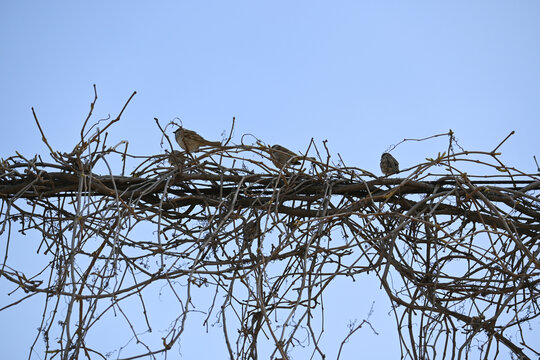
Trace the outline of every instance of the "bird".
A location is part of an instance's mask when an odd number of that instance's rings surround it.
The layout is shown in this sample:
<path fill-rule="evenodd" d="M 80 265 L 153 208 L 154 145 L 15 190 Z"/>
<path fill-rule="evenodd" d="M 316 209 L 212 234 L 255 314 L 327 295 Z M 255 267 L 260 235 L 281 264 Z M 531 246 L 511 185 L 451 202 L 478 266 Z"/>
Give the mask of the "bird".
<path fill-rule="evenodd" d="M 261 219 L 257 218 L 254 220 L 252 220 L 248 222 L 245 222 L 243 226 L 243 240 L 246 245 L 251 243 L 254 239 L 258 238 L 261 234 L 260 224 L 260 220 Z"/>
<path fill-rule="evenodd" d="M 173 150 L 169 153 L 168 154 L 167 159 L 169 163 L 172 167 L 182 167 L 184 164 L 185 160 L 184 153 L 181 152 L 177 150 Z"/>
<path fill-rule="evenodd" d="M 398 162 L 391 154 L 387 153 L 383 153 L 381 157 L 380 166 L 382 173 L 386 176 L 388 176 L 399 172 L 399 164 Z"/>
<path fill-rule="evenodd" d="M 260 219 L 261 218 L 257 217 L 253 220 L 249 221 L 245 220 L 242 229 L 243 240 L 240 249 L 240 253 L 242 253 L 247 249 L 251 249 L 251 248 L 254 239 L 259 239 L 262 234 L 260 226 Z M 260 243 L 257 245 L 260 246 Z"/>
<path fill-rule="evenodd" d="M 222 144 L 217 141 L 209 141 L 205 139 L 194 131 L 179 127 L 174 133 L 177 142 L 181 148 L 188 152 L 193 152 L 198 150 L 202 146 L 219 146 Z"/>
<path fill-rule="evenodd" d="M 284 147 L 280 145 L 276 144 L 270 148 L 270 155 L 271 159 L 275 166 L 281 169 L 283 167 L 287 164 L 298 165 L 301 163 L 298 159 L 299 155 Z"/>
<path fill-rule="evenodd" d="M 281 168 L 288 163 L 294 165 L 298 165 L 301 163 L 298 159 L 298 155 L 290 150 L 280 145 L 276 144 L 270 148 L 270 155 L 272 161 L 276 167 Z"/>

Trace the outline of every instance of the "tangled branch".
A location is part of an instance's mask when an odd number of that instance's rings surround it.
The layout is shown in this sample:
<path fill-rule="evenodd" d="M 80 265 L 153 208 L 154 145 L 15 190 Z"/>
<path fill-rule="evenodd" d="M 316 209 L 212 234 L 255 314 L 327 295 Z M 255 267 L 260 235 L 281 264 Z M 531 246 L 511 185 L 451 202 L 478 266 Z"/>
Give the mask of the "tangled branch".
<path fill-rule="evenodd" d="M 391 178 L 378 176 L 358 168 L 332 164 L 330 153 L 311 144 L 312 159 L 304 155 L 301 166 L 279 168 L 272 163 L 270 148 L 259 142 L 251 145 L 226 143 L 194 153 L 172 151 L 142 158 L 128 154 L 126 143 L 108 146 L 106 130 L 121 118 L 106 121 L 102 130 L 96 125 L 85 131 L 97 98 L 97 93 L 77 144 L 69 154 L 52 150 L 42 132 L 53 161 L 14 155 L 0 162 L 0 231 L 5 249 L 0 278 L 19 299 L 0 308 L 5 310 L 39 294 L 43 297 L 43 319 L 35 340 L 43 339 L 45 358 L 107 357 L 103 348 L 89 340 L 102 319 L 114 311 L 137 341 L 128 354 L 117 358 L 155 357 L 172 349 L 186 331 L 186 320 L 198 307 L 199 289 L 213 289 L 214 295 L 206 316 L 216 315 L 223 330 L 223 338 L 231 359 L 290 358 L 298 347 L 308 347 L 316 358 L 327 356 L 321 342 L 325 321 L 318 321 L 325 292 L 336 278 L 356 280 L 365 274 L 375 274 L 393 306 L 403 359 L 464 358 L 474 345 L 482 358 L 495 357 L 499 351 L 508 351 L 523 360 L 540 354 L 528 344 L 522 326 L 539 316 L 540 182 L 539 174 L 527 174 L 500 162 L 497 146 L 492 152 L 456 150 L 453 132 L 439 135 L 449 138 L 446 151 Z M 10 263 L 9 248 L 17 233 L 34 235 L 36 250 L 48 258 L 47 264 L 36 274 L 25 273 L 23 264 Z M 144 329 L 151 330 L 152 316 L 145 309 L 157 286 L 177 304 L 166 333 L 158 339 Z M 145 321 L 129 316 L 124 304 L 137 300 Z M 346 341 L 368 320 L 353 328 L 340 347 L 340 355 Z M 461 169 L 472 164 L 483 171 L 475 174 Z M 298 341 L 298 332 L 308 333 L 308 342 Z M 131 162 L 136 168 L 130 175 L 123 174 Z"/>

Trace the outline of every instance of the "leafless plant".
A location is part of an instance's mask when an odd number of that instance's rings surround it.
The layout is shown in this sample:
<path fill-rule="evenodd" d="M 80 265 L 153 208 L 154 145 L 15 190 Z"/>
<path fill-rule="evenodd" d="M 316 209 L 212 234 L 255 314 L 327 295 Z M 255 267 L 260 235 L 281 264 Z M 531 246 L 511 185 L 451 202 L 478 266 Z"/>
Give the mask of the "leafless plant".
<path fill-rule="evenodd" d="M 218 316 L 230 359 L 253 359 L 262 357 L 262 343 L 270 350 L 263 358 L 287 359 L 294 354 L 298 332 L 307 332 L 315 359 L 327 356 L 320 342 L 322 331 L 314 321 L 328 286 L 338 277 L 357 280 L 350 286 L 358 286 L 361 274 L 375 274 L 393 306 L 403 359 L 462 359 L 473 344 L 481 343 L 481 358 L 496 357 L 497 352 L 508 351 L 521 360 L 540 354 L 525 341 L 522 326 L 539 316 L 540 177 L 502 164 L 496 149 L 491 152 L 456 150 L 453 132 L 438 135 L 448 137 L 448 148 L 438 156 L 403 171 L 396 178 L 378 177 L 360 168 L 331 165 L 329 151 L 310 144 L 318 160 L 304 156 L 300 167 L 278 168 L 272 165 L 270 148 L 259 142 L 253 145 L 233 145 L 230 138 L 222 145 L 183 155 L 176 151 L 141 158 L 130 155 L 125 144 L 107 146 L 107 130 L 120 116 L 87 129 L 98 93 L 82 128 L 80 141 L 69 154 L 52 150 L 42 130 L 52 160 L 45 163 L 39 155 L 30 160 L 19 153 L 0 162 L 0 235 L 6 252 L 0 268 L 0 281 L 18 299 L 1 307 L 1 311 L 37 295 L 43 296 L 43 319 L 29 358 L 37 341 L 44 341 L 46 352 L 39 357 L 67 359 L 106 357 L 98 343 L 91 343 L 88 336 L 106 314 L 114 311 L 135 337 L 140 352 L 118 358 L 154 357 L 171 349 L 186 331 L 186 320 L 198 306 L 196 294 L 200 287 L 213 289 L 215 295 L 206 316 Z M 153 326 L 145 305 L 157 289 L 166 290 L 178 307 L 171 314 L 171 325 L 158 344 L 139 334 Z M 23 264 L 8 264 L 10 246 L 16 232 L 32 235 L 34 249 L 50 258 L 48 264 L 37 273 L 25 273 Z M 142 309 L 136 322 L 123 309 L 124 303 L 135 299 Z M 465 173 L 463 166 L 473 163 L 484 169 L 480 174 Z M 366 320 L 350 329 L 339 350 Z M 125 175 L 127 161 L 138 163 L 132 174 Z"/>

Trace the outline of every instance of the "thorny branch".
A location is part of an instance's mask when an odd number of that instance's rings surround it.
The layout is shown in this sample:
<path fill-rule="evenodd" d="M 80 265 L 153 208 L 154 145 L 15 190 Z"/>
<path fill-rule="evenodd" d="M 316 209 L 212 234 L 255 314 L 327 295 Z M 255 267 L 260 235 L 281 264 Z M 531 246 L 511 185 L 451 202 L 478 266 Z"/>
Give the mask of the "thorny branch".
<path fill-rule="evenodd" d="M 170 350 L 181 340 L 189 314 L 199 309 L 197 295 L 201 287 L 215 290 L 205 323 L 213 313 L 221 324 L 230 359 L 290 358 L 298 347 L 309 347 L 314 357 L 327 357 L 320 341 L 325 325 L 315 321 L 327 288 L 336 278 L 357 279 L 366 273 L 375 273 L 393 305 L 402 353 L 405 359 L 464 358 L 473 346 L 479 349 L 479 358 L 494 357 L 504 350 L 523 360 L 540 354 L 526 342 L 523 326 L 539 316 L 540 177 L 501 164 L 496 152 L 502 143 L 491 152 L 454 150 L 454 133 L 442 134 L 449 138 L 448 150 L 391 178 L 378 177 L 359 168 L 331 165 L 328 149 L 310 145 L 320 160 L 305 159 L 300 169 L 273 167 L 267 147 L 259 141 L 254 145 L 226 145 L 176 157 L 174 152 L 140 158 L 106 144 L 106 129 L 119 120 L 123 111 L 100 130 L 96 125 L 85 131 L 97 97 L 96 93 L 78 143 L 70 154 L 53 151 L 35 115 L 35 119 L 53 160 L 46 163 L 39 155 L 30 160 L 19 154 L 0 161 L 0 234 L 5 253 L 0 269 L 0 281 L 11 285 L 10 294 L 20 298 L 0 308 L 0 312 L 42 293 L 43 319 L 30 353 L 41 338 L 46 352 L 39 357 L 69 359 L 107 357 L 98 343 L 92 343 L 89 336 L 103 318 L 114 311 L 116 321 L 124 321 L 137 343 L 137 351 L 125 356 L 119 351 L 118 358 L 152 357 Z M 159 342 L 149 339 L 152 320 L 146 306 L 157 285 L 180 305 L 171 314 L 171 324 Z M 11 264 L 8 251 L 13 241 L 22 241 L 16 234 L 37 234 L 42 241 L 33 243 L 38 252 L 48 257 L 48 262 L 38 273 L 24 273 L 24 264 Z M 135 321 L 125 310 L 125 303 L 134 300 L 141 306 L 144 321 Z M 483 173 L 474 175 L 460 170 L 470 162 L 482 167 Z M 365 320 L 342 340 L 338 357 L 361 326 Z M 123 174 L 128 161 L 138 163 L 129 177 Z M 303 342 L 296 335 L 304 330 L 310 339 Z M 114 175 L 115 164 L 122 167 L 122 175 Z"/>

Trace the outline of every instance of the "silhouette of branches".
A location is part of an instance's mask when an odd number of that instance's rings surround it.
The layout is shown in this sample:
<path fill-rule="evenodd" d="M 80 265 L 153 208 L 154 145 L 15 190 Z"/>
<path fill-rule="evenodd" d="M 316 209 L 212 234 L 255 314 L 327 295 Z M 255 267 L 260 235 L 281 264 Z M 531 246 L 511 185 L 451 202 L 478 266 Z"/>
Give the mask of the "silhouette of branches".
<path fill-rule="evenodd" d="M 118 358 L 154 357 L 170 350 L 182 339 L 189 316 L 199 310 L 218 319 L 230 359 L 291 358 L 297 348 L 308 348 L 316 359 L 328 356 L 321 342 L 325 321 L 319 322 L 324 295 L 336 279 L 350 279 L 352 289 L 360 283 L 361 275 L 375 274 L 392 304 L 403 359 L 463 359 L 474 346 L 482 358 L 495 357 L 504 350 L 523 360 L 540 354 L 527 343 L 523 327 L 539 315 L 540 177 L 502 164 L 496 147 L 492 152 L 457 150 L 453 132 L 437 135 L 449 138 L 447 150 L 388 179 L 358 168 L 331 163 L 329 150 L 312 142 L 299 167 L 277 168 L 271 161 L 270 148 L 259 141 L 253 144 L 232 144 L 232 136 L 220 147 L 208 147 L 194 154 L 169 149 L 162 154 L 137 158 L 127 152 L 127 143 L 108 146 L 106 130 L 122 116 L 100 122 L 86 130 L 97 98 L 97 93 L 77 144 L 69 154 L 52 150 L 42 130 L 43 140 L 50 150 L 51 161 L 16 154 L 0 162 L 0 235 L 6 252 L 0 267 L 0 280 L 16 300 L 1 307 L 2 311 L 38 295 L 42 302 L 43 317 L 36 339 L 29 352 L 31 358 L 37 341 L 43 341 L 45 351 L 39 358 L 105 358 L 110 355 L 91 336 L 102 320 L 114 313 L 115 328 L 123 324 L 136 343 L 128 349 L 118 342 Z M 25 264 L 13 264 L 8 256 L 11 243 L 23 240 L 19 234 L 31 236 L 27 246 L 49 259 L 38 272 L 24 272 Z M 152 313 L 146 310 L 158 292 L 171 304 L 166 332 L 153 335 Z M 353 326 L 339 348 L 338 358 L 354 334 L 368 320 Z M 209 305 L 199 297 L 204 288 L 214 293 Z M 135 317 L 124 304 L 137 304 L 139 311 Z M 131 174 L 124 174 L 129 164 L 136 164 Z M 167 132 L 157 123 L 167 141 Z"/>

